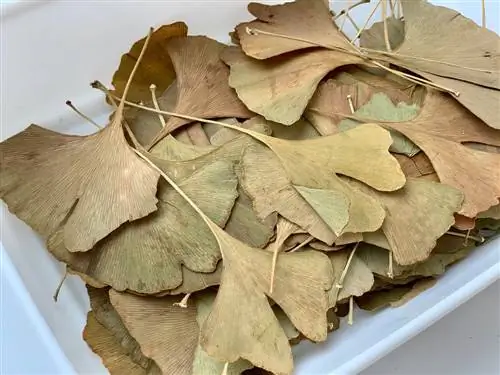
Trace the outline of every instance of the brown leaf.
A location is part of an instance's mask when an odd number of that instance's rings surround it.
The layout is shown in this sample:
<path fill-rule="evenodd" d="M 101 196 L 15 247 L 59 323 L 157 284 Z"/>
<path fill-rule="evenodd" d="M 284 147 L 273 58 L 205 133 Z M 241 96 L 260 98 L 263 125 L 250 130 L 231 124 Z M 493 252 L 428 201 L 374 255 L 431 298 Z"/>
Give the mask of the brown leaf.
<path fill-rule="evenodd" d="M 235 92 L 229 87 L 228 82 L 229 71 L 225 64 L 220 60 L 220 54 L 226 46 L 212 39 L 202 36 L 190 36 L 171 39 L 166 47 L 174 65 L 177 76 L 177 100 L 173 112 L 179 113 L 201 118 L 228 117 L 248 118 L 252 115 L 239 100 Z M 170 116 L 165 127 L 150 144 L 153 145 L 167 134 L 192 121 Z"/>
<path fill-rule="evenodd" d="M 111 375 L 119 375 L 123 374 L 138 375 L 146 375 L 149 373 L 137 364 L 133 362 L 131 358 L 127 355 L 125 350 L 121 347 L 119 343 L 109 330 L 108 330 L 95 319 L 95 316 L 91 310 L 87 315 L 87 321 L 83 333 L 83 338 L 94 352 L 101 357 L 103 363 Z"/>
<path fill-rule="evenodd" d="M 255 60 L 247 56 L 236 47 L 229 47 L 222 53 L 222 58 L 230 67 L 229 85 L 235 89 L 239 97 L 249 109 L 263 116 L 268 120 L 287 125 L 291 125 L 299 120 L 322 78 L 329 72 L 343 65 L 362 63 L 362 58 L 340 52 L 322 49 L 313 49 L 296 53 L 292 53 L 262 61 Z"/>
<path fill-rule="evenodd" d="M 269 294 L 269 286 L 272 258 L 272 252 L 249 247 L 228 235 L 217 226 L 209 224 L 217 236 L 223 256 L 224 268 L 220 287 L 211 312 L 202 328 L 201 346 L 211 356 L 225 362 L 233 362 L 240 358 L 245 358 L 255 365 L 279 374 L 290 374 L 293 366 L 291 352 L 287 337 L 278 322 L 268 302 L 267 295 L 283 309 L 297 329 L 314 341 L 323 341 L 326 337 L 327 326 L 326 313 L 328 308 L 326 291 L 330 288 L 333 281 L 331 265 L 327 257 L 320 253 L 314 251 L 281 254 L 276 269 L 273 293 Z"/>
<path fill-rule="evenodd" d="M 258 31 L 270 32 L 294 38 L 305 39 L 321 45 L 333 46 L 353 51 L 353 47 L 346 38 L 338 29 L 332 18 L 328 4 L 323 0 L 296 0 L 296 1 L 279 5 L 268 5 L 256 3 L 249 3 L 248 8 L 249 12 L 258 19 L 256 20 L 238 25 L 236 29 L 241 46 L 247 55 L 257 59 L 265 59 L 288 52 L 311 47 L 311 43 L 276 36 L 259 34 Z M 248 28 L 255 29 L 255 32 L 249 32 Z"/>
<path fill-rule="evenodd" d="M 349 181 L 366 193 L 373 196 L 385 206 L 387 215 L 382 226 L 382 230 L 387 238 L 396 261 L 403 266 L 426 260 L 436 244 L 436 240 L 444 234 L 454 223 L 454 213 L 460 210 L 463 200 L 463 194 L 458 190 L 446 185 L 421 179 L 408 179 L 406 185 L 401 189 L 390 194 L 377 192 L 352 181 Z"/>
<path fill-rule="evenodd" d="M 454 98 L 478 117 L 491 127 L 498 129 L 500 128 L 500 120 L 498 111 L 492 111 L 491 108 L 495 108 L 500 100 L 500 90 L 490 88 L 457 79 L 450 78 L 413 68 L 414 72 L 435 83 L 459 93 L 459 96 L 454 96 Z M 400 29 L 393 29 L 390 35 L 392 44 L 396 47 L 396 41 L 401 40 L 404 36 L 404 31 L 401 27 Z M 462 22 L 464 21 L 480 31 L 479 35 L 484 32 L 491 33 L 489 30 L 483 28 L 479 29 L 475 24 L 458 15 Z M 373 33 L 380 33 L 379 38 L 383 38 L 383 24 L 379 23 L 382 27 L 378 26 L 371 31 Z M 361 43 L 362 47 L 378 49 L 376 45 L 366 44 Z M 444 14 L 452 14 L 457 12 L 445 8 Z M 446 32 L 446 35 L 453 38 L 452 33 Z M 447 47 L 439 49 L 443 52 L 447 50 Z M 498 59 L 498 53 L 494 55 L 494 58 Z M 434 7 L 430 4 L 424 6 Z M 474 38 L 476 34 L 469 36 Z M 468 57 L 464 61 L 469 62 Z M 498 71 L 498 63 L 496 68 Z M 448 67 L 444 64 L 444 68 Z M 498 40 L 496 44 L 498 47 Z"/>
<path fill-rule="evenodd" d="M 405 34 L 404 41 L 395 52 L 398 56 L 391 56 L 392 62 L 410 69 L 415 69 L 446 77 L 469 82 L 488 87 L 500 89 L 500 74 L 499 65 L 500 39 L 496 33 L 478 25 L 471 20 L 466 18 L 456 11 L 445 7 L 437 6 L 422 0 L 402 0 L 405 23 Z M 418 57 L 416 58 L 409 58 L 402 55 Z M 448 48 L 455 45 L 453 49 Z"/>
<path fill-rule="evenodd" d="M 188 30 L 186 24 L 182 22 L 176 22 L 159 28 L 152 34 L 141 65 L 139 67 L 133 84 L 130 89 L 128 96 L 129 100 L 135 102 L 149 102 L 151 98 L 150 85 L 155 84 L 160 93 L 164 91 L 171 85 L 175 78 L 175 73 L 169 56 L 164 46 L 171 38 L 185 36 Z M 145 37 L 133 44 L 129 52 L 122 56 L 119 67 L 113 76 L 112 83 L 115 88 L 113 92 L 117 96 L 121 97 L 129 76 L 144 45 Z"/>
<path fill-rule="evenodd" d="M 132 337 L 124 325 L 120 317 L 110 302 L 108 289 L 97 289 L 87 286 L 87 290 L 93 315 L 98 322 L 115 338 L 116 342 L 120 345 L 122 350 L 133 362 L 141 367 L 146 371 L 151 370 L 160 372 L 156 364 L 151 359 L 146 357 L 141 351 L 140 347 L 136 340 Z"/>
<path fill-rule="evenodd" d="M 176 297 L 149 298 L 136 296 L 126 293 L 120 293 L 110 290 L 110 301 L 132 336 L 138 341 L 144 354 L 155 361 L 164 374 L 191 375 L 195 351 L 198 340 L 198 325 L 196 319 L 196 307 L 190 304 L 185 308 L 172 305 L 178 301 Z"/>
<path fill-rule="evenodd" d="M 117 112 L 109 126 L 89 136 L 75 136 L 62 134 L 45 129 L 36 125 L 32 125 L 22 132 L 0 143 L 0 196 L 7 204 L 11 212 L 15 214 L 43 236 L 48 237 L 60 228 L 63 233 L 64 246 L 71 252 L 84 252 L 89 250 L 100 240 L 126 222 L 136 220 L 146 216 L 157 209 L 156 189 L 159 175 L 137 157 L 126 141 L 123 133 L 121 112 Z"/>
<path fill-rule="evenodd" d="M 188 294 L 199 291 L 203 290 L 211 286 L 215 286 L 220 284 L 220 280 L 223 266 L 220 260 L 215 271 L 210 273 L 194 272 L 183 266 L 182 269 L 182 284 L 176 288 L 156 295 L 157 296 Z"/>

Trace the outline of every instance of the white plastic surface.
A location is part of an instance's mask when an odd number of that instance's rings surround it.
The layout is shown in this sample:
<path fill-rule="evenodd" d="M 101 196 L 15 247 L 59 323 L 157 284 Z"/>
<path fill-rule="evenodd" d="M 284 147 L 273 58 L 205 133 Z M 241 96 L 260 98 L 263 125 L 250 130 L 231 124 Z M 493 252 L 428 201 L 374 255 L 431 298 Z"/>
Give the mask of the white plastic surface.
<path fill-rule="evenodd" d="M 123 53 L 152 26 L 183 20 L 189 25 L 191 34 L 205 34 L 227 42 L 227 33 L 236 23 L 250 18 L 245 8 L 246 1 L 86 1 L 11 1 L 9 5 L 2 2 L 0 139 L 4 139 L 20 131 L 32 122 L 60 131 L 81 134 L 93 132 L 93 127 L 82 123 L 63 103 L 69 98 L 86 113 L 104 124 L 108 110 L 101 95 L 89 88 L 88 83 L 95 79 L 109 81 Z M 15 339 L 21 337 L 23 331 L 32 333 L 33 340 L 41 340 L 46 351 L 30 353 L 30 359 L 41 359 L 37 374 L 69 374 L 71 366 L 78 374 L 105 373 L 101 363 L 80 338 L 89 304 L 82 283 L 73 276 L 63 285 L 58 304 L 53 303 L 52 296 L 64 269 L 44 249 L 43 242 L 25 225 L 7 212 L 2 203 L 0 222 L 2 288 L 1 309 L 3 317 L 19 316 L 19 326 L 0 327 L 3 345 L 7 345 L 1 370 L 13 372 L 25 359 L 16 358 L 17 348 Z M 361 312 L 356 313 L 356 324 L 352 327 L 345 325 L 324 344 L 301 344 L 296 349 L 296 374 L 311 375 L 352 374 L 360 371 L 454 309 L 497 279 L 500 274 L 500 242 L 496 241 L 476 251 L 471 257 L 455 266 L 431 289 L 401 308 L 385 310 L 375 315 Z M 480 1 L 433 1 L 456 8 L 475 20 L 480 21 Z M 498 31 L 499 1 L 487 1 L 489 27 Z M 335 1 L 334 9 L 343 8 L 349 1 Z M 355 12 L 361 17 L 367 13 L 366 7 Z M 27 366 L 25 370 L 16 373 L 33 374 Z"/>

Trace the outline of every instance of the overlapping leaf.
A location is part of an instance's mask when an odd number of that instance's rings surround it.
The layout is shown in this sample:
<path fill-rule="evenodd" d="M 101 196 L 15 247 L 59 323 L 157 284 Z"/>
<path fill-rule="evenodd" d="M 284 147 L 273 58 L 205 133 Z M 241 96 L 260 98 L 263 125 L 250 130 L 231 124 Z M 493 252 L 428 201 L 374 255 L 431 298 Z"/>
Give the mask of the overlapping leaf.
<path fill-rule="evenodd" d="M 219 249 L 216 241 L 203 221 L 181 196 L 165 183 L 161 182 L 159 192 L 160 203 L 157 213 L 134 223 L 124 226 L 102 241 L 88 254 L 70 254 L 65 250 L 61 231 L 50 238 L 48 246 L 51 252 L 59 259 L 69 264 L 72 269 L 85 274 L 120 291 L 127 290 L 148 294 L 152 294 L 175 288 L 182 284 L 182 265 L 196 272 L 213 272 L 220 257 Z M 231 162 L 219 161 L 200 169 L 180 184 L 217 224 L 224 225 L 228 218 L 237 195 L 237 181 Z"/>

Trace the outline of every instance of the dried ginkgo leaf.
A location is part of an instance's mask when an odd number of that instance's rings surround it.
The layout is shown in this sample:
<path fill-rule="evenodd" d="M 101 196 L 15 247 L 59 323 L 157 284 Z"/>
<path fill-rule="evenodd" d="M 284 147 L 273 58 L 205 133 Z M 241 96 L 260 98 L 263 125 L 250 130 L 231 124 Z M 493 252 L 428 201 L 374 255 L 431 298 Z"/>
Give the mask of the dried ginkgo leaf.
<path fill-rule="evenodd" d="M 500 164 L 500 154 L 484 152 L 468 148 L 461 144 L 465 142 L 475 142 L 488 144 L 496 146 L 500 145 L 500 132 L 486 126 L 480 120 L 458 104 L 448 95 L 430 90 L 418 116 L 412 120 L 405 122 L 388 122 L 383 125 L 402 133 L 424 151 L 430 160 L 441 182 L 461 190 L 465 195 L 465 201 L 459 214 L 469 217 L 473 217 L 497 203 L 500 195 L 500 169 L 496 167 Z"/>
<path fill-rule="evenodd" d="M 408 179 L 405 186 L 398 191 L 389 194 L 375 191 L 353 181 L 349 181 L 367 194 L 371 195 L 383 204 L 387 213 L 382 229 L 389 243 L 396 262 L 402 265 L 407 265 L 422 261 L 428 258 L 438 239 L 454 224 L 454 213 L 460 210 L 464 197 L 460 191 L 447 185 L 421 179 Z"/>
<path fill-rule="evenodd" d="M 199 374 L 208 375 L 239 375 L 244 371 L 254 367 L 251 363 L 245 360 L 241 359 L 229 364 L 225 370 L 225 363 L 217 360 L 209 356 L 201 347 L 198 343 L 195 353 L 195 356 L 193 364 L 193 375 Z M 207 292 L 196 296 L 197 317 L 196 319 L 199 327 L 202 327 L 211 311 L 215 298 L 215 293 Z M 286 327 L 289 331 L 290 322 Z"/>
<path fill-rule="evenodd" d="M 401 121 L 409 121 L 417 116 L 419 109 L 416 105 L 408 105 L 404 103 L 399 103 L 395 106 L 389 97 L 382 93 L 377 93 L 372 96 L 370 101 L 366 104 L 358 108 L 354 114 L 355 116 L 372 120 L 376 120 L 384 122 Z M 418 147 L 400 133 L 396 131 L 391 131 L 391 135 L 393 142 L 389 150 L 396 153 L 401 153 L 411 157 L 417 154 L 420 150 Z M 339 123 L 338 128 L 341 131 L 351 129 L 361 124 L 355 120 L 349 119 L 345 119 Z"/>
<path fill-rule="evenodd" d="M 478 214 L 478 218 L 491 218 L 493 219 L 500 220 L 500 203 L 495 206 L 490 207 L 487 211 L 482 212 Z"/>
<path fill-rule="evenodd" d="M 394 54 L 390 55 L 392 63 L 411 69 L 415 69 L 446 77 L 469 82 L 488 87 L 500 89 L 499 51 L 500 39 L 496 33 L 478 25 L 455 10 L 440 6 L 436 6 L 423 0 L 402 0 L 405 23 L 405 33 L 404 40 Z M 451 51 L 449 46 L 455 46 Z"/>
<path fill-rule="evenodd" d="M 0 196 L 6 203 L 10 211 L 24 221 L 43 236 L 48 237 L 59 229 L 62 233 L 64 246 L 71 252 L 87 252 L 98 242 L 126 222 L 136 220 L 148 215 L 157 209 L 155 197 L 159 175 L 139 159 L 127 142 L 122 128 L 124 103 L 133 77 L 132 72 L 122 99 L 109 125 L 95 133 L 87 136 L 65 135 L 32 125 L 20 133 L 0 143 Z M 143 52 L 134 65 L 139 65 Z"/>
<path fill-rule="evenodd" d="M 159 92 L 163 92 L 171 85 L 175 78 L 175 72 L 169 55 L 164 47 L 168 40 L 175 37 L 186 36 L 188 31 L 187 25 L 183 22 L 178 22 L 171 24 L 162 26 L 152 33 L 147 49 L 143 57 L 143 62 L 137 72 L 137 76 L 128 94 L 128 100 L 135 102 L 149 102 L 151 98 L 150 85 L 155 84 Z M 144 45 L 145 37 L 133 44 L 129 52 L 122 56 L 119 67 L 113 76 L 112 83 L 115 88 L 112 92 L 120 97 L 123 95 L 127 80 Z"/>
<path fill-rule="evenodd" d="M 123 374 L 138 375 L 144 375 L 153 374 L 132 361 L 125 351 L 120 345 L 119 341 L 112 335 L 110 331 L 97 321 L 92 311 L 87 314 L 87 321 L 83 333 L 83 338 L 94 352 L 101 357 L 103 363 L 111 375 L 119 375 Z"/>
<path fill-rule="evenodd" d="M 184 308 L 173 305 L 177 301 L 176 297 L 142 297 L 110 290 L 109 296 L 112 304 L 120 316 L 125 326 L 140 345 L 143 352 L 146 356 L 154 360 L 164 374 L 192 375 L 192 369 L 194 357 L 199 335 L 199 329 L 196 320 L 196 307 L 191 304 Z"/>
<path fill-rule="evenodd" d="M 288 340 L 270 306 L 266 296 L 268 296 L 282 308 L 299 331 L 314 341 L 323 341 L 326 337 L 326 312 L 328 308 L 326 291 L 331 288 L 333 280 L 331 264 L 325 255 L 312 251 L 282 254 L 276 267 L 273 293 L 268 294 L 272 259 L 272 254 L 268 251 L 249 247 L 229 236 L 215 225 L 211 225 L 213 230 L 217 235 L 223 256 L 224 268 L 220 287 L 210 315 L 203 325 L 201 343 L 203 349 L 211 356 L 230 363 L 240 358 L 245 358 L 257 366 L 279 374 L 290 374 L 293 368 L 291 352 Z"/>
<path fill-rule="evenodd" d="M 107 288 L 102 289 L 98 289 L 87 286 L 87 290 L 89 297 L 92 313 L 97 321 L 112 335 L 125 353 L 133 362 L 141 367 L 146 371 L 153 371 L 160 372 L 156 364 L 142 353 L 139 345 L 135 339 L 130 334 L 124 325 L 120 317 L 112 305 L 109 299 L 109 292 Z"/>
<path fill-rule="evenodd" d="M 273 137 L 290 140 L 304 140 L 319 137 L 320 135 L 316 129 L 312 125 L 309 121 L 301 118 L 297 122 L 290 126 L 286 126 L 279 123 L 273 122 L 267 122 L 272 130 Z"/>
<path fill-rule="evenodd" d="M 230 67 L 229 85 L 236 90 L 238 96 L 250 110 L 263 116 L 268 120 L 287 125 L 291 125 L 298 121 L 308 104 L 321 80 L 327 73 L 343 65 L 363 63 L 362 58 L 336 51 L 315 49 L 279 56 L 263 61 L 255 60 L 245 55 L 242 51 L 235 47 L 229 47 L 222 53 L 222 58 Z"/>
<path fill-rule="evenodd" d="M 411 158 L 401 154 L 394 155 L 398 161 L 406 177 L 419 178 L 435 174 L 435 171 L 430 160 L 423 152 L 419 152 L 419 153 Z M 439 182 L 439 179 L 435 180 Z"/>
<path fill-rule="evenodd" d="M 59 259 L 69 264 L 71 268 L 83 273 L 120 291 L 129 290 L 145 294 L 153 294 L 178 287 L 182 282 L 181 264 L 196 272 L 213 272 L 221 256 L 216 240 L 203 221 L 178 193 L 162 181 L 159 186 L 159 196 L 160 203 L 157 212 L 139 221 L 122 226 L 115 233 L 98 243 L 92 251 L 86 254 L 70 254 L 64 248 L 62 241 L 62 232 L 57 233 L 49 239 L 48 246 L 51 252 Z M 201 168 L 179 183 L 218 225 L 224 225 L 228 218 L 237 195 L 237 180 L 230 161 L 218 161 Z"/>
<path fill-rule="evenodd" d="M 171 39 L 166 47 L 174 65 L 177 76 L 177 100 L 173 112 L 183 113 L 202 118 L 226 117 L 248 118 L 251 114 L 238 98 L 235 92 L 228 86 L 229 69 L 220 59 L 220 53 L 227 46 L 205 36 L 189 36 Z M 171 116 L 162 130 L 152 141 L 152 146 L 166 135 L 183 125 L 192 121 Z"/>
<path fill-rule="evenodd" d="M 259 59 L 265 59 L 288 52 L 312 47 L 310 43 L 298 39 L 309 40 L 321 45 L 332 46 L 348 50 L 354 49 L 342 32 L 340 32 L 332 18 L 328 4 L 323 0 L 294 0 L 296 1 L 278 5 L 268 5 L 256 3 L 249 3 L 248 8 L 249 12 L 258 19 L 256 20 L 238 25 L 236 29 L 241 46 L 247 55 Z M 288 36 L 289 38 L 270 35 L 265 33 L 278 34 Z"/>
<path fill-rule="evenodd" d="M 432 82 L 451 89 L 460 94 L 454 98 L 491 127 L 498 129 L 500 128 L 500 119 L 498 111 L 492 111 L 491 108 L 495 108 L 500 100 L 500 90 L 490 88 L 464 81 L 460 79 L 455 79 L 436 74 L 433 74 L 429 71 L 413 69 L 415 72 Z M 484 32 L 490 35 L 490 41 L 492 32 L 484 28 L 480 28 L 472 22 L 466 19 L 452 10 L 444 8 L 444 15 L 449 15 L 453 14 L 459 17 L 462 23 L 464 21 L 471 27 L 480 32 L 478 34 L 468 36 L 473 38 L 478 37 Z M 392 28 L 389 35 L 391 46 L 398 47 L 397 42 L 404 39 L 404 28 Z M 375 25 L 369 33 L 380 33 L 378 39 L 383 39 L 383 22 Z M 379 45 L 373 45 L 370 43 L 371 39 L 365 39 L 361 38 L 361 46 L 373 49 L 378 49 Z M 490 60 L 498 59 L 498 53 L 490 55 Z M 429 4 L 421 4 L 416 6 L 434 7 Z M 493 74 L 492 79 L 498 79 Z M 441 51 L 447 50 L 444 46 Z M 447 32 L 448 37 L 453 36 Z M 447 68 L 446 63 L 442 67 Z M 469 44 L 466 48 L 472 47 Z M 469 61 L 467 57 L 464 61 Z M 434 63 L 439 63 L 435 59 Z M 440 28 L 445 25 L 439 25 Z M 431 37 L 436 39 L 435 35 Z M 425 62 L 424 59 L 419 62 Z M 457 67 L 461 65 L 460 61 Z M 488 58 L 485 54 L 483 57 Z M 498 63 L 496 68 L 498 71 Z M 474 73 L 474 69 L 470 72 Z M 430 63 L 434 62 L 431 59 Z M 496 44 L 498 47 L 498 40 Z"/>

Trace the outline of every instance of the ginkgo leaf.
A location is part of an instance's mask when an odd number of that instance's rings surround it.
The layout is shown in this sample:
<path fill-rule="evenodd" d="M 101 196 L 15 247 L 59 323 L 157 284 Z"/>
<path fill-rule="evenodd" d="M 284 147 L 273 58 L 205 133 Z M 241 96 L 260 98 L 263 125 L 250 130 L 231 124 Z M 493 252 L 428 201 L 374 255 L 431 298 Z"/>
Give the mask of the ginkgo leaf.
<path fill-rule="evenodd" d="M 272 133 L 271 123 L 266 121 L 259 116 L 255 116 L 241 123 L 237 121 L 227 123 L 241 127 L 247 129 L 249 129 L 262 134 L 271 135 Z M 210 136 L 210 143 L 213 145 L 219 146 L 224 144 L 242 135 L 242 133 L 236 130 L 227 128 L 221 128 L 216 132 Z"/>
<path fill-rule="evenodd" d="M 328 73 L 341 66 L 351 64 L 359 64 L 364 61 L 356 56 L 329 50 L 313 49 L 297 53 L 292 53 L 262 61 L 252 59 L 235 47 L 227 47 L 222 54 L 223 61 L 230 66 L 229 85 L 236 90 L 238 96 L 250 110 L 263 116 L 268 120 L 287 125 L 291 125 L 299 120 L 303 113 L 321 80 Z"/>
<path fill-rule="evenodd" d="M 288 340 L 269 304 L 267 296 L 279 305 L 285 312 L 297 329 L 313 341 L 323 341 L 326 337 L 327 326 L 326 313 L 328 308 L 326 291 L 330 289 L 333 279 L 331 264 L 325 255 L 313 251 L 281 254 L 276 267 L 273 293 L 268 294 L 272 259 L 272 252 L 249 247 L 228 235 L 218 227 L 209 223 L 220 244 L 224 265 L 221 284 L 210 314 L 202 327 L 201 346 L 209 355 L 222 361 L 231 363 L 240 358 L 247 359 L 255 365 L 278 374 L 290 374 L 293 368 L 291 352 Z"/>
<path fill-rule="evenodd" d="M 457 79 L 450 78 L 431 73 L 427 71 L 422 70 L 412 69 L 417 73 L 432 82 L 448 88 L 460 94 L 457 97 L 455 94 L 454 98 L 478 117 L 491 127 L 498 129 L 500 128 L 500 119 L 498 111 L 491 111 L 491 108 L 495 108 L 500 100 L 500 90 L 490 88 Z M 396 41 L 404 39 L 404 28 L 392 28 L 389 35 L 391 43 L 394 47 L 398 46 Z M 381 26 L 373 27 L 370 33 L 380 33 L 378 39 L 383 38 L 383 23 L 380 23 Z M 368 39 L 364 40 L 361 37 L 361 46 L 375 49 L 379 46 L 367 43 Z"/>
<path fill-rule="evenodd" d="M 200 345 L 197 345 L 193 366 L 193 374 L 214 375 L 226 374 L 229 375 L 239 375 L 244 371 L 253 367 L 253 366 L 250 362 L 241 359 L 228 365 L 226 372 L 223 372 L 224 370 L 225 363 L 216 360 L 203 351 Z M 196 297 L 197 316 L 196 319 L 199 327 L 202 327 L 207 318 L 210 313 L 215 297 L 215 293 L 207 292 Z M 290 329 L 289 324 L 285 328 Z"/>
<path fill-rule="evenodd" d="M 182 283 L 181 264 L 196 272 L 213 272 L 221 256 L 216 240 L 203 221 L 178 193 L 165 183 L 161 181 L 158 195 L 160 202 L 157 212 L 139 221 L 125 225 L 110 236 L 98 243 L 91 252 L 84 254 L 70 254 L 65 250 L 62 240 L 62 232 L 58 232 L 49 239 L 48 246 L 50 251 L 60 260 L 70 265 L 72 269 L 85 274 L 120 291 L 129 290 L 146 294 L 152 294 L 176 288 Z M 228 218 L 237 195 L 237 180 L 230 161 L 219 161 L 207 165 L 179 183 L 218 225 L 224 225 Z"/>
<path fill-rule="evenodd" d="M 286 126 L 276 122 L 266 121 L 270 128 L 271 128 L 273 137 L 290 140 L 304 140 L 319 137 L 320 135 L 317 130 L 313 127 L 311 123 L 305 119 L 301 118 L 295 123 L 290 126 Z"/>
<path fill-rule="evenodd" d="M 165 374 L 192 375 L 192 368 L 199 335 L 199 330 L 196 318 L 196 307 L 190 303 L 185 309 L 174 305 L 176 298 L 168 296 L 163 298 L 137 296 L 127 293 L 120 293 L 111 289 L 109 295 L 111 303 L 121 318 L 125 326 L 140 345 L 142 352 L 148 357 L 154 360 L 164 375 Z"/>
<path fill-rule="evenodd" d="M 155 84 L 159 92 L 163 92 L 171 85 L 175 78 L 175 72 L 170 57 L 164 47 L 170 38 L 186 36 L 188 31 L 187 25 L 182 22 L 175 22 L 175 23 L 163 26 L 154 31 L 151 36 L 148 46 L 143 57 L 143 63 L 138 69 L 134 83 L 131 87 L 128 96 L 129 100 L 135 102 L 149 102 L 151 98 L 150 85 Z M 122 56 L 119 67 L 113 76 L 112 83 L 115 88 L 113 93 L 121 97 L 123 93 L 128 78 L 144 45 L 145 37 L 133 44 L 129 52 Z"/>
<path fill-rule="evenodd" d="M 471 82 L 480 85 L 500 89 L 499 50 L 500 38 L 495 32 L 479 26 L 471 20 L 466 18 L 456 11 L 445 7 L 437 6 L 422 0 L 402 0 L 405 23 L 405 34 L 403 42 L 391 57 L 391 62 L 405 67 L 459 80 Z M 447 47 L 456 46 L 451 50 Z"/>
<path fill-rule="evenodd" d="M 217 148 L 213 146 L 204 146 L 192 145 L 181 142 L 171 135 L 168 135 L 157 143 L 151 150 L 152 154 L 160 158 L 172 161 L 177 161 L 189 160 L 197 158 L 214 151 Z"/>
<path fill-rule="evenodd" d="M 404 103 L 399 103 L 395 106 L 388 96 L 382 93 L 375 93 L 369 102 L 356 110 L 355 116 L 372 120 L 387 121 L 409 121 L 417 116 L 419 109 L 416 105 L 408 105 Z M 389 150 L 392 152 L 405 154 L 411 157 L 417 154 L 420 150 L 418 147 L 400 133 L 396 131 L 391 131 L 391 135 L 393 142 Z M 352 129 L 361 123 L 350 119 L 345 119 L 339 123 L 338 129 L 342 131 Z"/>
<path fill-rule="evenodd" d="M 261 147 L 252 152 L 248 148 L 243 157 L 241 178 L 243 187 L 253 200 L 255 208 L 261 217 L 266 217 L 273 212 L 277 212 L 289 220 L 297 224 L 317 238 L 328 244 L 336 240 L 335 231 L 339 228 L 330 228 L 318 212 L 299 195 L 295 187 L 299 186 L 311 189 L 336 190 L 338 193 L 325 193 L 341 198 L 338 192 L 358 199 L 364 197 L 362 193 L 350 192 L 348 187 L 336 176 L 336 172 L 359 179 L 381 190 L 394 190 L 404 185 L 404 177 L 396 162 L 387 151 L 391 141 L 389 134 L 376 125 L 365 126 L 331 136 L 302 141 L 289 141 L 272 138 L 261 135 L 255 135 L 269 146 L 279 158 L 280 163 Z M 355 203 L 356 214 L 353 218 L 352 231 L 358 231 L 363 224 L 369 227 L 364 230 L 373 231 L 380 227 L 384 214 L 383 209 L 372 199 L 367 198 Z M 349 211 L 345 209 L 336 213 L 340 223 L 348 219 Z M 319 172 L 315 165 L 329 165 L 332 173 Z M 383 181 L 372 173 L 376 170 L 386 170 Z M 375 214 L 372 219 L 364 210 Z M 321 198 L 317 196 L 315 201 L 320 202 Z M 308 190 L 311 194 L 318 190 Z"/>
<path fill-rule="evenodd" d="M 294 0 L 296 1 L 278 5 L 268 5 L 256 3 L 249 3 L 248 8 L 249 12 L 258 19 L 256 20 L 238 25 L 236 29 L 241 46 L 247 55 L 259 59 L 265 59 L 288 52 L 311 47 L 311 42 L 300 41 L 294 38 L 309 40 L 321 45 L 333 46 L 353 51 L 353 47 L 333 22 L 328 3 L 323 0 Z M 277 36 L 260 34 L 259 31 L 269 32 L 287 36 L 292 38 L 285 38 Z"/>
<path fill-rule="evenodd" d="M 130 334 L 124 325 L 120 317 L 112 305 L 109 299 L 109 293 L 108 289 L 98 289 L 87 286 L 87 290 L 93 315 L 96 320 L 113 336 L 124 352 L 133 362 L 141 367 L 146 371 L 153 371 L 160 372 L 156 364 L 142 353 L 139 345 L 135 339 Z"/>
<path fill-rule="evenodd" d="M 373 196 L 384 205 L 387 213 L 382 229 L 389 243 L 396 262 L 402 265 L 407 265 L 426 260 L 436 244 L 436 240 L 444 234 L 454 223 L 454 213 L 460 210 L 464 197 L 460 191 L 447 185 L 421 179 L 408 179 L 405 186 L 400 190 L 389 194 L 376 191 L 354 181 L 348 182 L 359 187 L 365 193 Z"/>
<path fill-rule="evenodd" d="M 460 144 L 464 142 L 473 142 L 484 143 L 496 146 L 500 145 L 500 132 L 488 127 L 446 94 L 430 91 L 418 116 L 412 120 L 405 122 L 395 122 L 385 123 L 384 126 L 400 132 L 422 149 L 430 160 L 441 182 L 461 190 L 465 195 L 465 200 L 459 214 L 469 217 L 473 217 L 497 203 L 500 195 L 500 169 L 496 167 L 500 164 L 500 154 L 484 152 L 471 149 Z"/>
<path fill-rule="evenodd" d="M 166 46 L 173 63 L 177 77 L 177 100 L 173 112 L 180 113 L 202 118 L 225 117 L 231 117 L 246 118 L 252 115 L 239 100 L 236 94 L 228 84 L 229 69 L 220 59 L 220 53 L 227 46 L 205 36 L 189 36 L 171 39 Z M 174 130 L 192 121 L 173 116 L 168 119 L 165 127 L 152 141 L 151 146 Z"/>
<path fill-rule="evenodd" d="M 91 310 L 87 315 L 87 321 L 83 331 L 83 338 L 94 352 L 101 357 L 103 363 L 111 375 L 119 375 L 123 374 L 138 375 L 144 375 L 153 374 L 158 375 L 162 372 L 148 372 L 148 371 L 132 361 L 113 334 L 96 320 L 94 313 Z"/>
<path fill-rule="evenodd" d="M 6 203 L 10 211 L 24 221 L 44 237 L 48 237 L 56 231 L 61 231 L 63 245 L 71 252 L 85 252 L 124 223 L 145 217 L 156 210 L 156 192 L 159 174 L 139 159 L 127 142 L 122 127 L 124 104 L 129 90 L 125 90 L 121 101 L 110 123 L 102 130 L 87 136 L 66 135 L 48 130 L 33 124 L 20 133 L 0 143 L 0 196 Z M 128 79 L 129 86 L 133 78 L 131 75 Z M 141 59 L 137 58 L 136 65 L 138 67 Z"/>
<path fill-rule="evenodd" d="M 468 83 L 460 80 L 456 80 L 440 76 L 425 72 L 420 72 L 418 73 L 433 82 L 452 89 L 460 94 L 458 97 L 454 96 L 457 101 L 492 128 L 500 130 L 500 116 L 498 111 L 492 111 L 491 109 L 496 107 L 500 99 L 500 90 L 490 88 Z"/>

